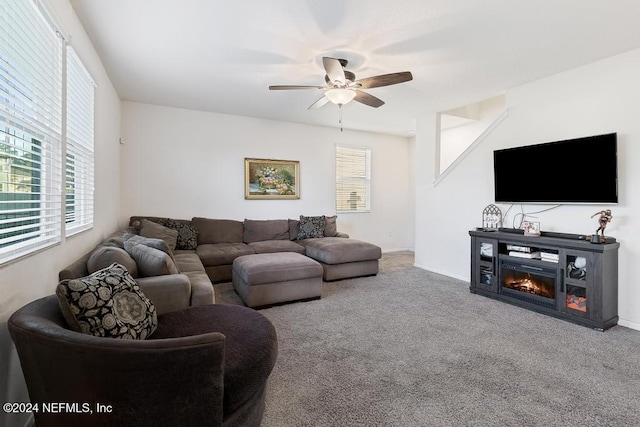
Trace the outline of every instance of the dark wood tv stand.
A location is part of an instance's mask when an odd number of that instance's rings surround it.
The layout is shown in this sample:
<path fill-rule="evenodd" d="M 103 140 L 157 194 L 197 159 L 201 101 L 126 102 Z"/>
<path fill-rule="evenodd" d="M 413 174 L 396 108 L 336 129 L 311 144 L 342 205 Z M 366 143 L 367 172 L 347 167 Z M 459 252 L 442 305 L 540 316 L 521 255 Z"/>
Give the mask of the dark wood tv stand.
<path fill-rule="evenodd" d="M 473 230 L 469 232 L 471 239 L 471 272 L 470 291 L 474 293 L 600 330 L 605 330 L 617 324 L 618 318 L 618 244 L 614 239 L 604 244 L 592 244 L 582 236 L 551 232 L 554 238 L 544 234 L 540 237 L 526 236 L 517 232 Z"/>

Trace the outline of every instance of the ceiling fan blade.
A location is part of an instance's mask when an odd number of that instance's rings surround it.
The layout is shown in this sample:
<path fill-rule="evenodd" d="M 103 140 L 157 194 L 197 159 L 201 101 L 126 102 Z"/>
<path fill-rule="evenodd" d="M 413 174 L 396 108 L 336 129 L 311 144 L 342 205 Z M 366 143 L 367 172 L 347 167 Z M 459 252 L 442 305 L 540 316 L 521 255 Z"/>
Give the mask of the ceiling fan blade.
<path fill-rule="evenodd" d="M 354 82 L 354 86 L 362 89 L 373 88 L 384 86 L 392 85 L 409 81 L 413 79 L 411 72 L 401 72 L 375 76 L 362 79 Z"/>
<path fill-rule="evenodd" d="M 311 110 L 319 108 L 329 102 L 329 98 L 328 98 L 325 96 L 322 97 L 308 107 L 308 110 Z"/>
<path fill-rule="evenodd" d="M 378 98 L 360 90 L 356 90 L 356 95 L 354 99 L 356 101 L 372 107 L 377 108 L 385 104 L 385 102 Z"/>
<path fill-rule="evenodd" d="M 342 85 L 346 84 L 345 74 L 342 65 L 338 59 L 331 58 L 327 57 L 322 57 L 323 65 L 329 78 L 331 82 L 337 84 Z"/>
<path fill-rule="evenodd" d="M 326 87 L 324 86 L 315 86 L 295 85 L 271 85 L 273 86 L 269 86 L 269 90 L 290 90 L 309 89 L 326 89 Z"/>

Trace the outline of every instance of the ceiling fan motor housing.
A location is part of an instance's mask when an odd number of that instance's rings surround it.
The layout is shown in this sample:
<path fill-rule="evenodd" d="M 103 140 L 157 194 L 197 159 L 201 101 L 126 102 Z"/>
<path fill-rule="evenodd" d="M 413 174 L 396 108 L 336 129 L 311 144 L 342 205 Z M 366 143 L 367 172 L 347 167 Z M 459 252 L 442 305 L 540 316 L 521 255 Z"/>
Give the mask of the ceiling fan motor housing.
<path fill-rule="evenodd" d="M 346 70 L 344 70 L 345 78 L 347 85 L 353 82 L 357 79 L 356 78 L 354 73 Z M 325 82 L 332 85 L 334 84 L 330 79 L 328 75 L 325 74 Z"/>

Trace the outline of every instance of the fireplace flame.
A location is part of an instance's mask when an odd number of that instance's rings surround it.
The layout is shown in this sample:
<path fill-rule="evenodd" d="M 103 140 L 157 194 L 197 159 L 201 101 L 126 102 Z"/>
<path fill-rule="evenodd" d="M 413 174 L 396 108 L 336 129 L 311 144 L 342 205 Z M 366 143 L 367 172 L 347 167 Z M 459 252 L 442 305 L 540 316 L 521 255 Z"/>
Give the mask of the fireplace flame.
<path fill-rule="evenodd" d="M 529 293 L 550 298 L 554 298 L 553 294 L 551 294 L 547 288 L 539 286 L 535 281 L 531 279 L 530 274 L 525 278 L 511 281 L 506 285 L 510 288 L 517 290 L 521 292 Z"/>
<path fill-rule="evenodd" d="M 505 288 L 509 288 L 519 292 L 535 295 L 546 298 L 555 299 L 555 281 L 551 278 L 538 275 L 520 270 L 515 270 L 503 269 L 502 284 Z"/>

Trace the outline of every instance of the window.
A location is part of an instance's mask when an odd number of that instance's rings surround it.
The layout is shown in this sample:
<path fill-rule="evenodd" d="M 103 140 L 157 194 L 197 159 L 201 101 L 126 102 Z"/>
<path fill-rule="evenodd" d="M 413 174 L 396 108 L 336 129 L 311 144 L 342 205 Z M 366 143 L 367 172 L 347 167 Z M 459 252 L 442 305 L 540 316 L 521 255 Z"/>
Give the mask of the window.
<path fill-rule="evenodd" d="M 370 212 L 370 207 L 371 156 L 371 149 L 344 146 L 336 145 L 336 212 Z"/>
<path fill-rule="evenodd" d="M 72 48 L 67 47 L 67 97 L 66 116 L 67 120 L 66 135 L 65 210 L 66 236 L 91 228 L 93 224 L 94 155 L 94 90 L 95 86 L 84 66 Z"/>
<path fill-rule="evenodd" d="M 62 41 L 32 1 L 0 0 L 0 262 L 4 262 L 45 247 L 60 241 L 61 227 L 61 178 L 62 68 Z"/>

